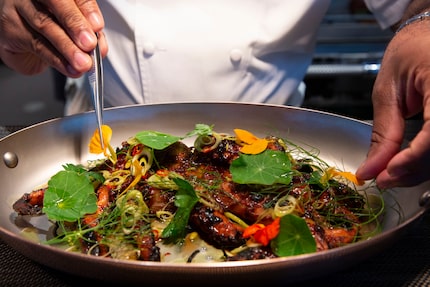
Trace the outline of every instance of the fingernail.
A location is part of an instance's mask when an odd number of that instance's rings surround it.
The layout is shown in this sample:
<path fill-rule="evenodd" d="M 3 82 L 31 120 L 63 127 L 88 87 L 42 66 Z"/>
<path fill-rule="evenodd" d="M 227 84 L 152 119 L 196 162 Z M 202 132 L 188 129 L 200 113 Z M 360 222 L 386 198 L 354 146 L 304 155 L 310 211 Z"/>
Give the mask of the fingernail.
<path fill-rule="evenodd" d="M 103 21 L 100 15 L 100 14 L 94 12 L 89 15 L 88 19 L 91 24 L 93 28 L 99 28 L 103 26 Z"/>
<path fill-rule="evenodd" d="M 68 73 L 70 73 L 72 75 L 77 75 L 80 73 L 74 69 L 71 65 L 67 65 L 66 70 L 67 68 Z"/>
<path fill-rule="evenodd" d="M 78 51 L 79 52 L 75 52 L 74 57 L 74 62 L 75 62 L 77 66 L 82 67 L 87 67 L 90 62 L 92 61 L 90 56 L 88 54 Z"/>
<path fill-rule="evenodd" d="M 382 190 L 388 189 L 394 187 L 392 186 L 388 183 L 380 183 L 376 185 L 378 186 L 377 187 Z"/>
<path fill-rule="evenodd" d="M 88 48 L 88 49 L 92 48 L 96 45 L 97 39 L 94 33 L 91 33 L 87 31 L 82 31 L 79 36 L 79 40 L 82 47 L 83 48 Z"/>

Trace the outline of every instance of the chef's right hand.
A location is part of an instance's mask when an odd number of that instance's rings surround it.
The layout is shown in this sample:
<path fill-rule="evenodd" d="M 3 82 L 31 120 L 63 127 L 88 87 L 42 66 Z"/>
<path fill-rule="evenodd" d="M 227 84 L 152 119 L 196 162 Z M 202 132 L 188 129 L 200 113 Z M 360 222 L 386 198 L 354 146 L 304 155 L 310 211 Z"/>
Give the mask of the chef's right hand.
<path fill-rule="evenodd" d="M 99 32 L 99 37 L 100 48 L 103 56 L 107 54 L 107 45 L 103 33 L 100 32 L 104 26 L 103 17 L 95 0 L 0 0 L 0 58 L 2 62 L 17 72 L 27 75 L 31 75 L 40 73 L 50 66 L 56 69 L 61 73 L 70 77 L 78 77 L 90 69 L 92 65 L 92 60 L 88 53 L 96 47 L 97 39 L 94 32 Z"/>

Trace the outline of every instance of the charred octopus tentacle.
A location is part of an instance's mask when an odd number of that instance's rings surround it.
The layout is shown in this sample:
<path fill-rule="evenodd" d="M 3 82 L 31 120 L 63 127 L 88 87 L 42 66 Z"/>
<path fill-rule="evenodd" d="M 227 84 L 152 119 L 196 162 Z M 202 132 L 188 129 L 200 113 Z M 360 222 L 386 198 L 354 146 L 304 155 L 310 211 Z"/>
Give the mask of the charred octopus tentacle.
<path fill-rule="evenodd" d="M 199 203 L 198 206 L 193 211 L 190 217 L 190 224 L 200 235 L 205 241 L 214 246 L 221 249 L 230 249 L 238 247 L 244 244 L 245 240 L 242 236 L 243 231 L 242 227 L 232 222 L 222 213 L 220 211 L 214 210 Z"/>

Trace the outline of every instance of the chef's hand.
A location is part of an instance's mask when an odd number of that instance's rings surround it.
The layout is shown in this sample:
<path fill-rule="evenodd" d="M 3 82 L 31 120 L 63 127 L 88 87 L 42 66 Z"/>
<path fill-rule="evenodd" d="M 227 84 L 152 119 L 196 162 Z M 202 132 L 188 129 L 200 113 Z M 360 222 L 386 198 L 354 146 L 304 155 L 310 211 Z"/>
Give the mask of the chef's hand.
<path fill-rule="evenodd" d="M 374 112 L 373 127 L 371 143 L 367 158 L 356 172 L 358 178 L 366 180 L 376 178 L 377 185 L 381 188 L 386 188 L 416 185 L 430 179 L 430 49 L 430 19 L 425 20 L 408 25 L 396 34 L 388 45 L 383 58 L 380 70 L 375 81 L 372 97 Z M 404 135 L 405 119 L 423 111 L 424 124 L 419 132 L 406 148 L 401 150 L 402 139 Z"/>
<path fill-rule="evenodd" d="M 20 73 L 30 75 L 40 73 L 50 65 L 66 76 L 77 77 L 91 68 L 93 62 L 87 53 L 96 47 L 97 39 L 94 32 L 100 32 L 104 26 L 104 22 L 101 13 L 95 0 L 37 0 L 33 1 L 21 0 L 0 0 L 0 58 L 6 65 Z M 107 54 L 107 45 L 102 32 L 100 36 L 100 48 L 103 55 Z"/>

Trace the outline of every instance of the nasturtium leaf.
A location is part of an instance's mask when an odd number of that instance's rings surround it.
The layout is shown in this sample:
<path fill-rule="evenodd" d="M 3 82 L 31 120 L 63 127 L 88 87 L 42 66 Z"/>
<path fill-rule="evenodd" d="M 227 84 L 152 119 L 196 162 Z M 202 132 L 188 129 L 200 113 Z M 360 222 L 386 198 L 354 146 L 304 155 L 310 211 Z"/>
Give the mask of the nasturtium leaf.
<path fill-rule="evenodd" d="M 143 144 L 149 147 L 157 150 L 161 150 L 180 140 L 197 135 L 199 136 L 210 135 L 213 133 L 212 126 L 204 124 L 196 124 L 194 129 L 186 134 L 185 136 L 181 137 L 171 135 L 155 131 L 144 131 L 138 132 L 135 136 L 136 139 Z"/>
<path fill-rule="evenodd" d="M 238 158 L 233 161 L 230 167 L 230 171 L 234 182 L 241 184 L 255 184 L 270 185 L 278 183 L 281 184 L 288 184 L 291 182 L 292 178 L 291 162 L 285 152 L 279 151 L 267 150 L 262 153 L 254 155 L 241 154 Z"/>
<path fill-rule="evenodd" d="M 280 230 L 277 237 L 271 241 L 271 246 L 274 253 L 280 257 L 297 255 L 309 253 L 316 252 L 316 243 L 313 237 L 305 220 L 302 218 L 292 214 L 289 214 L 282 217 L 280 223 Z"/>
<path fill-rule="evenodd" d="M 190 183 L 182 179 L 174 178 L 174 182 L 179 188 L 175 196 L 175 204 L 178 208 L 173 218 L 167 226 L 163 231 L 161 237 L 165 239 L 166 242 L 171 243 L 177 242 L 185 237 L 186 232 L 186 228 L 190 214 L 194 206 L 199 200 L 193 188 Z"/>
<path fill-rule="evenodd" d="M 65 169 L 63 170 L 76 172 L 76 173 L 85 175 L 88 179 L 96 185 L 104 182 L 105 179 L 101 173 L 93 171 L 86 170 L 82 165 L 66 164 L 62 166 Z"/>
<path fill-rule="evenodd" d="M 136 133 L 135 138 L 144 145 L 157 150 L 161 150 L 182 139 L 181 137 L 171 135 L 154 131 L 141 131 L 141 132 Z"/>
<path fill-rule="evenodd" d="M 86 214 L 94 213 L 97 209 L 97 199 L 95 194 L 93 185 L 86 175 L 67 170 L 65 171 L 61 171 L 54 175 L 48 182 L 48 187 L 44 194 L 43 211 L 50 220 L 73 222 L 81 218 Z"/>

